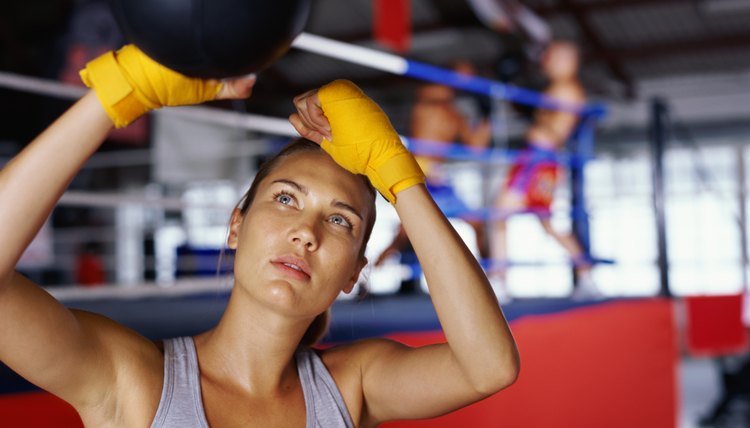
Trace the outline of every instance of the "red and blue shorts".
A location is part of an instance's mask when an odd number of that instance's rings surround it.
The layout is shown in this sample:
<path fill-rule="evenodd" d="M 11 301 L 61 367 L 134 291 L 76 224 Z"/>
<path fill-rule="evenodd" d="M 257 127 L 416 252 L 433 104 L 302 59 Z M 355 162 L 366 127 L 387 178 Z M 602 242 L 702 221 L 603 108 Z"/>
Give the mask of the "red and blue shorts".
<path fill-rule="evenodd" d="M 524 195 L 525 209 L 541 215 L 550 215 L 553 198 L 560 174 L 560 166 L 557 152 L 553 150 L 537 147 L 531 144 L 520 153 L 511 167 L 504 190 Z"/>

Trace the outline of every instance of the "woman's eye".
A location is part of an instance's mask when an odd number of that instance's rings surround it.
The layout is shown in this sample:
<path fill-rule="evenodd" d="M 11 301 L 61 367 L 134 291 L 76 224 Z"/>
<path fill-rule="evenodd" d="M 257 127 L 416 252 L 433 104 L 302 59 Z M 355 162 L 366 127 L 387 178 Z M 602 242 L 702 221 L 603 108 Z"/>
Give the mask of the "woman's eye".
<path fill-rule="evenodd" d="M 280 194 L 276 195 L 275 199 L 279 202 L 286 205 L 290 205 L 293 203 L 294 199 L 290 195 L 281 193 L 283 194 Z"/>
<path fill-rule="evenodd" d="M 343 216 L 339 215 L 335 215 L 330 218 L 331 222 L 335 224 L 343 226 L 349 228 L 351 227 L 351 223 Z"/>

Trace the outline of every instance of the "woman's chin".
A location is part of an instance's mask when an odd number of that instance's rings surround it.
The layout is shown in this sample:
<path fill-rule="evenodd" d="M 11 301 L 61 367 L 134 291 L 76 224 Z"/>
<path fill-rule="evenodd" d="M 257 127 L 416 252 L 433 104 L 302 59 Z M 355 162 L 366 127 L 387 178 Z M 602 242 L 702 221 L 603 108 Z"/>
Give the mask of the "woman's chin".
<path fill-rule="evenodd" d="M 272 302 L 280 306 L 287 306 L 291 308 L 298 305 L 300 297 L 293 285 L 286 281 L 282 280 L 277 280 L 268 284 L 266 292 Z"/>
<path fill-rule="evenodd" d="M 320 293 L 309 292 L 309 285 L 305 287 L 297 281 L 280 278 L 275 278 L 266 282 L 261 286 L 259 282 L 250 282 L 249 285 L 243 287 L 236 281 L 235 286 L 240 286 L 251 296 L 252 300 L 260 302 L 265 306 L 272 308 L 280 313 L 295 317 L 315 316 L 324 311 L 333 303 L 338 295 L 324 296 Z"/>

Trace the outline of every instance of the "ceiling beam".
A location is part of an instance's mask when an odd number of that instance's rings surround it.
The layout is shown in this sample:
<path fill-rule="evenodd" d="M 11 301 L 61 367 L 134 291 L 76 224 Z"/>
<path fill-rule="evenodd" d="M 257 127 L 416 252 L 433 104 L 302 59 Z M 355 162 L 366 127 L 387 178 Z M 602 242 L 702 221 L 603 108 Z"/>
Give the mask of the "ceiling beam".
<path fill-rule="evenodd" d="M 595 55 L 603 60 L 610 72 L 623 86 L 625 97 L 629 99 L 636 98 L 635 87 L 632 77 L 626 71 L 621 61 L 604 43 L 589 21 L 587 10 L 572 0 L 560 0 L 560 5 L 564 7 L 569 14 L 571 14 L 583 34 L 584 38 L 593 49 L 595 51 Z"/>
<path fill-rule="evenodd" d="M 667 5 L 684 5 L 688 2 L 685 0 L 605 0 L 607 1 L 589 2 L 577 4 L 577 7 L 587 12 L 605 11 L 620 8 L 630 8 L 640 6 Z M 544 17 L 548 17 L 552 15 L 556 15 L 569 12 L 569 9 L 563 3 L 563 2 L 553 5 L 548 5 L 532 7 L 534 12 Z"/>
<path fill-rule="evenodd" d="M 746 34 L 719 36 L 708 38 L 700 38 L 692 40 L 682 40 L 673 42 L 648 44 L 637 47 L 623 48 L 613 48 L 609 50 L 620 58 L 626 60 L 643 60 L 666 56 L 688 55 L 700 51 L 704 52 L 722 49 L 750 48 L 750 32 Z"/>

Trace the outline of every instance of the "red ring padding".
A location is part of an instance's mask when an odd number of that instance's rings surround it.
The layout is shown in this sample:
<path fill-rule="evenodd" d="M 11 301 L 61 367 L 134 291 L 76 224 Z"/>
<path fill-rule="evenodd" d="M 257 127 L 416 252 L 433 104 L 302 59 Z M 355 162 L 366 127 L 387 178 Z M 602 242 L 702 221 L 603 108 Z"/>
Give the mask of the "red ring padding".
<path fill-rule="evenodd" d="M 421 421 L 402 421 L 384 424 L 384 428 L 418 427 L 527 428 L 571 427 L 592 428 L 676 427 L 678 414 L 677 375 L 678 352 L 672 302 L 661 298 L 605 303 L 548 315 L 528 316 L 511 324 L 521 352 L 521 373 L 516 383 L 508 389 L 480 402 L 437 419 Z M 439 333 L 398 335 L 393 337 L 411 345 L 419 345 L 443 340 Z"/>
<path fill-rule="evenodd" d="M 510 388 L 483 401 L 440 418 L 423 421 L 403 421 L 384 424 L 387 428 L 408 427 L 471 427 L 536 428 L 563 427 L 592 428 L 677 427 L 677 342 L 671 301 L 660 299 L 644 299 L 629 301 L 619 301 L 578 308 L 555 314 L 527 316 L 512 323 L 513 331 L 521 351 L 522 371 L 517 383 Z M 34 427 L 81 428 L 82 424 L 74 409 L 46 392 L 0 396 L 0 427 Z M 440 332 L 396 334 L 390 337 L 411 345 L 420 345 L 444 340 Z"/>
<path fill-rule="evenodd" d="M 743 301 L 745 297 L 742 293 L 732 295 L 700 296 L 689 296 L 684 298 L 687 317 L 687 344 L 690 355 L 704 357 L 715 357 L 742 353 L 748 350 L 748 331 L 743 322 Z"/>
<path fill-rule="evenodd" d="M 42 428 L 46 427 L 65 428 L 82 428 L 83 424 L 78 414 L 72 406 L 53 395 L 45 392 L 30 392 L 10 395 L 0 395 L 0 427 L 25 427 Z"/>

